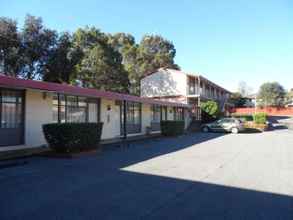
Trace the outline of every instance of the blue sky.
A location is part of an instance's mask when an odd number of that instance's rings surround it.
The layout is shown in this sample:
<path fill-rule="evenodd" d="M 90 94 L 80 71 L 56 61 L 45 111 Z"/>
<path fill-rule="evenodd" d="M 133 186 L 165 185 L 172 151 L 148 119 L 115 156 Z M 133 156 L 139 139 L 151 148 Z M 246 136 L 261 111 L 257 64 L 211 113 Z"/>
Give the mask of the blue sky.
<path fill-rule="evenodd" d="M 237 89 L 239 81 L 244 81 L 256 90 L 260 84 L 266 81 L 278 81 L 287 88 L 293 88 L 293 0 L 207 0 L 203 1 L 189 0 L 172 1 L 168 0 L 149 0 L 145 1 L 131 0 L 113 0 L 101 1 L 95 0 L 71 1 L 67 0 L 59 1 L 54 0 L 46 1 L 28 0 L 24 1 L 10 0 L 0 0 L 1 9 L 0 16 L 15 18 L 21 27 L 26 13 L 42 17 L 46 26 L 61 31 L 73 31 L 77 28 L 87 25 L 93 25 L 105 32 L 127 32 L 133 34 L 138 42 L 143 35 L 148 33 L 161 35 L 173 42 L 177 50 L 176 61 L 184 71 L 198 72 L 215 82 L 233 91 Z"/>

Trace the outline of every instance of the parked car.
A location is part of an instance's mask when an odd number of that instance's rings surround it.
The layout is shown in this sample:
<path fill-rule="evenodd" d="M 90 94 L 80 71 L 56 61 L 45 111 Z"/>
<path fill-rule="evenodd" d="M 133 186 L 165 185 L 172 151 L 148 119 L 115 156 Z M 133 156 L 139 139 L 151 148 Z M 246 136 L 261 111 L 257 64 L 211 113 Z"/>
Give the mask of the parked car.
<path fill-rule="evenodd" d="M 204 132 L 208 132 L 212 131 L 219 132 L 230 132 L 235 134 L 240 132 L 244 130 L 244 122 L 239 119 L 233 118 L 223 118 L 214 122 L 205 124 L 201 126 L 201 130 Z"/>

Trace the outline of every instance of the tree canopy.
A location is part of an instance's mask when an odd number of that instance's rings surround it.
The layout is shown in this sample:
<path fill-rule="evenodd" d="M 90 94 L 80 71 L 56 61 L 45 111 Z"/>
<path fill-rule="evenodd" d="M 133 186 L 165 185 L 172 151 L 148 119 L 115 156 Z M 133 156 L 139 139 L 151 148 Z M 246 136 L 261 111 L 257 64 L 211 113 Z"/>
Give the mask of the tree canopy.
<path fill-rule="evenodd" d="M 236 93 L 232 93 L 229 99 L 229 103 L 233 104 L 235 108 L 236 107 L 250 107 L 254 106 L 255 103 L 251 100 L 255 98 L 255 97 L 256 96 L 251 94 L 250 97 L 244 96 L 239 93 L 240 92 L 234 92 Z"/>
<path fill-rule="evenodd" d="M 286 93 L 286 104 L 292 104 L 293 102 L 293 89 L 292 89 Z"/>
<path fill-rule="evenodd" d="M 241 93 L 237 92 L 233 93 L 232 93 L 230 97 L 230 100 L 229 101 L 236 107 L 243 107 L 245 106 L 247 102 L 247 98 L 243 97 Z"/>
<path fill-rule="evenodd" d="M 252 90 L 252 88 L 244 81 L 240 81 L 238 85 L 238 89 L 237 93 L 238 93 L 244 98 L 251 94 Z"/>
<path fill-rule="evenodd" d="M 9 75 L 13 76 L 17 76 L 20 67 L 19 62 L 20 58 L 19 54 L 20 48 L 20 41 L 19 36 L 17 30 L 17 25 L 16 21 L 13 20 L 8 18 L 4 17 L 0 18 L 0 63 L 2 67 L 0 70 Z"/>
<path fill-rule="evenodd" d="M 46 28 L 43 24 L 42 18 L 29 15 L 27 15 L 23 27 L 19 30 L 16 21 L 5 17 L 0 17 L 0 70 L 6 74 L 16 77 L 21 77 L 27 79 L 36 79 L 60 83 L 67 83 L 80 85 L 86 87 L 122 92 L 128 92 L 139 95 L 140 91 L 140 82 L 141 78 L 161 67 L 180 68 L 174 62 L 176 52 L 174 44 L 161 36 L 153 35 L 145 35 L 138 44 L 131 34 L 122 32 L 113 34 L 105 33 L 95 27 L 87 27 L 79 28 L 72 33 L 58 33 L 57 31 Z"/>
<path fill-rule="evenodd" d="M 55 48 L 51 50 L 48 55 L 48 59 L 45 65 L 45 69 L 43 77 L 43 80 L 46 81 L 61 83 L 71 83 L 74 79 L 76 72 L 76 65 L 81 61 L 83 54 L 79 47 L 74 47 L 73 45 L 72 36 L 68 33 L 62 33 L 59 37 L 56 44 Z"/>
<path fill-rule="evenodd" d="M 280 106 L 284 105 L 284 100 L 286 92 L 282 85 L 281 85 L 277 82 L 269 82 L 262 84 L 258 93 L 257 100 L 258 105 L 266 107 L 269 106 Z"/>
<path fill-rule="evenodd" d="M 36 78 L 41 79 L 43 75 L 44 71 L 44 67 L 48 58 L 51 49 L 55 46 L 57 34 L 56 31 L 51 30 L 44 27 L 43 23 L 41 18 L 32 16 L 28 14 L 25 19 L 23 30 L 20 34 L 21 42 L 21 53 L 22 67 L 20 73 L 23 78 L 30 79 L 34 79 Z"/>

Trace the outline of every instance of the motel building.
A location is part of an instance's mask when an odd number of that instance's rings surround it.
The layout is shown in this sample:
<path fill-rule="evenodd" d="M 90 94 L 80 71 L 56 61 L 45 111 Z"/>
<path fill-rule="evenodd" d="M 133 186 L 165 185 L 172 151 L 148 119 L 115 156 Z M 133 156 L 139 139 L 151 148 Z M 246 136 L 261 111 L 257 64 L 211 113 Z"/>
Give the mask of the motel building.
<path fill-rule="evenodd" d="M 143 78 L 141 81 L 141 96 L 154 99 L 192 105 L 192 120 L 200 120 L 201 115 L 199 106 L 204 102 L 210 100 L 217 102 L 221 111 L 226 112 L 231 105 L 228 100 L 231 94 L 232 93 L 227 90 L 199 74 L 192 73 L 166 68 L 161 68 L 156 71 Z"/>
<path fill-rule="evenodd" d="M 184 120 L 186 129 L 190 123 L 189 110 L 189 105 L 187 104 L 157 100 L 118 93 L 102 91 L 61 84 L 13 78 L 8 76 L 0 75 L 0 151 L 37 147 L 47 145 L 42 130 L 42 125 L 47 123 L 82 122 L 103 122 L 102 141 L 123 138 L 125 133 L 127 137 L 143 135 L 150 133 L 160 133 L 160 120 Z M 126 126 L 123 125 L 126 121 Z M 124 121 L 124 114 L 126 117 Z"/>

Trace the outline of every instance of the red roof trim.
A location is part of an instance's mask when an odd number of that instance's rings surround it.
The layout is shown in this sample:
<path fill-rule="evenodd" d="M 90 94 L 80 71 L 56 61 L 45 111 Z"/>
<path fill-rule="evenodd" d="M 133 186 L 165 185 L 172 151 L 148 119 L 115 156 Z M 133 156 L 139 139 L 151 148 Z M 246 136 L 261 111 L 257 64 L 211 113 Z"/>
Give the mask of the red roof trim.
<path fill-rule="evenodd" d="M 33 89 L 45 91 L 61 93 L 81 96 L 92 97 L 103 98 L 113 100 L 121 100 L 137 102 L 149 104 L 154 104 L 168 106 L 185 107 L 189 107 L 189 105 L 179 103 L 175 103 L 163 101 L 154 100 L 149 98 L 144 98 L 136 96 L 114 92 L 102 91 L 94 89 L 83 88 L 81 87 L 55 83 L 39 81 L 32 80 L 28 80 L 4 76 L 0 74 L 0 86 L 5 87 L 11 88 L 28 89 Z"/>

